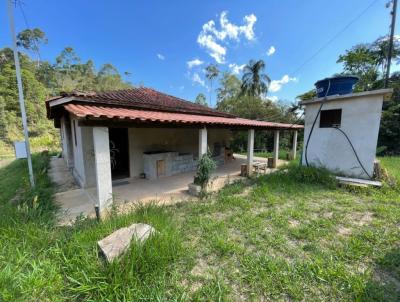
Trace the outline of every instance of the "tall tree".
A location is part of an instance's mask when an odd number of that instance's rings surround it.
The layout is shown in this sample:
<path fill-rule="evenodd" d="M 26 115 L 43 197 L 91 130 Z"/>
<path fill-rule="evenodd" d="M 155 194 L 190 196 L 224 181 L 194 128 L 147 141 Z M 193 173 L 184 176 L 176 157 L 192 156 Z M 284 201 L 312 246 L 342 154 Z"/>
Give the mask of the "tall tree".
<path fill-rule="evenodd" d="M 219 82 L 220 86 L 217 90 L 217 104 L 224 100 L 236 97 L 240 94 L 241 88 L 241 80 L 237 78 L 234 74 L 228 72 L 224 72 Z"/>
<path fill-rule="evenodd" d="M 268 88 L 271 81 L 269 77 L 265 74 L 263 72 L 265 68 L 265 62 L 262 60 L 254 61 L 256 60 L 250 60 L 250 62 L 244 67 L 243 72 L 241 90 L 241 94 L 255 97 L 256 96 L 260 97 L 268 92 Z"/>
<path fill-rule="evenodd" d="M 22 47 L 27 50 L 30 51 L 35 52 L 37 57 L 37 65 L 39 65 L 41 60 L 40 55 L 40 45 L 46 44 L 48 43 L 48 39 L 47 39 L 45 34 L 42 30 L 38 28 L 33 28 L 35 29 L 26 29 L 17 34 L 17 46 Z"/>
<path fill-rule="evenodd" d="M 210 65 L 206 67 L 206 77 L 209 79 L 210 83 L 210 89 L 209 102 L 209 106 L 212 107 L 211 97 L 212 95 L 212 84 L 214 79 L 218 77 L 219 73 L 219 70 L 217 66 L 213 64 L 210 64 Z"/>
<path fill-rule="evenodd" d="M 202 93 L 199 93 L 196 98 L 195 101 L 195 103 L 200 105 L 207 106 L 206 96 Z"/>
<path fill-rule="evenodd" d="M 372 89 L 375 82 L 382 78 L 385 70 L 386 70 L 388 49 L 388 37 L 380 37 L 373 42 L 356 45 L 349 50 L 346 50 L 345 54 L 340 55 L 336 63 L 343 63 L 344 73 L 357 75 L 360 79 L 356 86 L 356 91 L 363 91 Z M 397 39 L 394 43 L 392 51 L 392 57 L 394 62 L 398 63 L 400 58 L 400 43 Z"/>

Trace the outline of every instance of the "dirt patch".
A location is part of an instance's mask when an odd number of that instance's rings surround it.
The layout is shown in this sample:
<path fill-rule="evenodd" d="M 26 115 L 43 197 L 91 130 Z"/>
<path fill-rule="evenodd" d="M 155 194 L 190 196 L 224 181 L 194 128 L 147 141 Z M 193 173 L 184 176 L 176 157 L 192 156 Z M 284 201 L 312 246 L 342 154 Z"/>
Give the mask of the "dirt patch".
<path fill-rule="evenodd" d="M 342 236 L 347 236 L 351 234 L 352 232 L 353 231 L 349 228 L 343 227 L 345 226 L 339 226 L 338 230 L 338 234 Z"/>
<path fill-rule="evenodd" d="M 288 222 L 290 227 L 295 228 L 299 226 L 300 224 L 300 222 L 296 220 L 292 219 L 288 219 L 290 220 Z"/>
<path fill-rule="evenodd" d="M 199 259 L 197 263 L 192 269 L 190 273 L 193 276 L 197 277 L 208 278 L 211 276 L 210 271 L 212 270 L 208 263 L 203 259 Z"/>
<path fill-rule="evenodd" d="M 242 197 L 247 197 L 250 193 L 252 190 L 252 188 L 250 187 L 246 187 L 241 193 L 235 194 L 235 196 Z"/>
<path fill-rule="evenodd" d="M 333 212 L 326 212 L 322 214 L 323 218 L 325 218 L 329 219 L 333 217 Z"/>
<path fill-rule="evenodd" d="M 355 220 L 355 224 L 359 226 L 361 226 L 366 225 L 371 223 L 373 217 L 373 213 L 369 212 L 367 212 L 362 215 L 362 216 Z"/>

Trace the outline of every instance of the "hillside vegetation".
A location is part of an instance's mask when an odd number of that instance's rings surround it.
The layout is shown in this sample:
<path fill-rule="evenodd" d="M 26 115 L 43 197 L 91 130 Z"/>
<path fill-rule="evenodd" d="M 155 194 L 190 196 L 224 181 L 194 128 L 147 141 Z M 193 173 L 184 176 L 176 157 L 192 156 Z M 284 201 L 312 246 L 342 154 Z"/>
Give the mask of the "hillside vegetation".
<path fill-rule="evenodd" d="M 126 81 L 116 68 L 110 64 L 104 64 L 97 70 L 94 63 L 91 59 L 83 63 L 72 47 L 65 47 L 53 62 L 36 59 L 39 53 L 39 44 L 47 43 L 44 33 L 38 29 L 34 30 L 25 30 L 18 35 L 18 42 L 25 103 L 32 148 L 33 150 L 50 149 L 58 148 L 58 131 L 46 117 L 44 101 L 50 97 L 58 95 L 61 91 L 82 90 L 87 91 L 117 89 L 131 87 L 130 83 Z M 16 140 L 23 140 L 22 123 L 20 117 L 20 111 L 13 53 L 10 48 L 2 48 L 0 52 L 0 157 L 11 153 L 12 142 Z"/>

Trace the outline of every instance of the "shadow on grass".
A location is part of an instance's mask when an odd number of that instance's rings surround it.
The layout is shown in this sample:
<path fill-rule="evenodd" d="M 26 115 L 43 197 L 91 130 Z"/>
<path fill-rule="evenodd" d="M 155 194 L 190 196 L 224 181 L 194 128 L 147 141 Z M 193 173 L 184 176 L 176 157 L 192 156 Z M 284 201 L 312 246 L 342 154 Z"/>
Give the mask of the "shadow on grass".
<path fill-rule="evenodd" d="M 359 298 L 358 301 L 385 301 L 389 302 L 400 301 L 400 248 L 395 249 L 391 250 L 378 260 L 372 273 L 371 279 L 366 283 L 365 290 Z"/>

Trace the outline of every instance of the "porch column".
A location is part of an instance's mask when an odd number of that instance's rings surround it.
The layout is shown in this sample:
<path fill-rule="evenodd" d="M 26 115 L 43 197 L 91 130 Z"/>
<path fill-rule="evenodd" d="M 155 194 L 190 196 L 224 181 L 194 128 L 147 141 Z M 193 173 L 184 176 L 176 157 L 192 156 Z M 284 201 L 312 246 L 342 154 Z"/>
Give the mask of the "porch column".
<path fill-rule="evenodd" d="M 249 176 L 252 174 L 253 170 L 254 146 L 254 129 L 249 129 L 248 132 L 247 154 L 247 175 Z"/>
<path fill-rule="evenodd" d="M 109 140 L 109 133 L 107 127 L 93 127 L 93 139 L 95 159 L 96 182 L 97 196 L 97 205 L 101 214 L 106 209 L 113 203 L 112 196 L 112 190 L 111 167 L 110 159 Z"/>
<path fill-rule="evenodd" d="M 279 152 L 279 130 L 275 130 L 274 135 L 274 139 L 273 156 L 273 168 L 276 168 L 278 164 Z"/>
<path fill-rule="evenodd" d="M 199 143 L 198 145 L 199 149 L 198 154 L 199 160 L 202 156 L 202 155 L 207 153 L 207 130 L 204 126 L 204 128 L 199 129 Z"/>
<path fill-rule="evenodd" d="M 293 133 L 292 151 L 291 158 L 292 160 L 296 159 L 297 147 L 297 138 L 298 132 L 296 129 Z"/>

